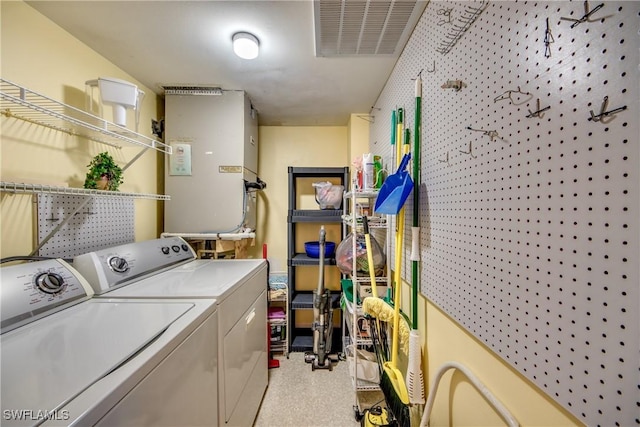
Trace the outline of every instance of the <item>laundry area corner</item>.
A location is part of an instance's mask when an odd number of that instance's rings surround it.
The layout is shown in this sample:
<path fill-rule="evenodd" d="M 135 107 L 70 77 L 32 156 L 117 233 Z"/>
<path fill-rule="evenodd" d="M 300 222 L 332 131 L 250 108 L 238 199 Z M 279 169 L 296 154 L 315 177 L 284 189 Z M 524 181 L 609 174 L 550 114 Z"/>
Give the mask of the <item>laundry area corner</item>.
<path fill-rule="evenodd" d="M 640 149 L 640 99 L 639 2 L 443 0 L 370 0 L 89 2 L 1 0 L 0 15 L 0 426 L 248 427 L 323 426 L 639 426 L 640 273 L 635 262 L 640 249 Z"/>

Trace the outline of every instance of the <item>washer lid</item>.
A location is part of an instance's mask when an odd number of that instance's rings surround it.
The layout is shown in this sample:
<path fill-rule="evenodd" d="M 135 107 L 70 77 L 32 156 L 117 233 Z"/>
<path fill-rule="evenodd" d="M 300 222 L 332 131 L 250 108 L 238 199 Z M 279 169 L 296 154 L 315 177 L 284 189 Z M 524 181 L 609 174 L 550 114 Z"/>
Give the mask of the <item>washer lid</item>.
<path fill-rule="evenodd" d="M 193 297 L 202 298 L 216 298 L 221 304 L 227 296 L 237 289 L 237 285 L 244 282 L 262 268 L 266 268 L 265 260 L 238 259 L 236 260 L 195 260 L 176 267 L 168 271 L 145 279 L 102 295 L 106 297 L 146 298 L 150 297 L 159 298 Z M 265 281 L 265 290 L 267 285 Z"/>
<path fill-rule="evenodd" d="M 160 302 L 111 302 L 96 300 L 89 300 L 4 334 L 0 339 L 2 410 L 3 416 L 13 410 L 12 420 L 21 417 L 25 423 L 19 425 L 31 425 L 44 420 L 45 413 L 61 407 L 94 383 L 124 363 L 135 363 L 135 359 L 126 360 L 150 343 L 175 321 L 194 307 L 193 303 L 164 301 Z"/>

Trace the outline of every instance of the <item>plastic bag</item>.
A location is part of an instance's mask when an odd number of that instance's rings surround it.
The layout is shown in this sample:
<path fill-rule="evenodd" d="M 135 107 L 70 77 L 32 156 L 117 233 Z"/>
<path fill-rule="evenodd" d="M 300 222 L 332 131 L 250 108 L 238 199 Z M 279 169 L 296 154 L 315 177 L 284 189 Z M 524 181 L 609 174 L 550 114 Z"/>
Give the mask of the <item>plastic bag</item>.
<path fill-rule="evenodd" d="M 326 182 L 317 182 L 312 184 L 315 189 L 315 197 L 317 202 L 320 206 L 320 209 L 340 209 L 342 203 L 344 188 L 342 185 L 335 185 L 328 181 Z"/>
<path fill-rule="evenodd" d="M 336 250 L 336 264 L 338 268 L 343 274 L 352 275 L 353 265 L 353 233 L 350 233 L 338 246 Z M 361 234 L 357 234 L 356 243 L 356 272 L 358 276 L 369 276 L 369 264 L 367 255 L 365 235 Z M 371 244 L 373 252 L 373 259 L 375 276 L 383 276 L 386 263 L 386 259 L 382 248 L 374 237 L 370 235 Z"/>

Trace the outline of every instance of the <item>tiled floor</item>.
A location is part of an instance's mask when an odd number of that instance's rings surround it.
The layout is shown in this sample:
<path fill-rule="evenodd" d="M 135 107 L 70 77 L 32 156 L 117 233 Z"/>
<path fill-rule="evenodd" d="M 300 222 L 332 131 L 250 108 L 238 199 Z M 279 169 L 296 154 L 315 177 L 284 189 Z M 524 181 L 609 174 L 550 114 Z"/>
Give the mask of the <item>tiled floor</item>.
<path fill-rule="evenodd" d="M 269 369 L 269 384 L 254 426 L 259 427 L 280 427 L 289 426 L 304 427 L 325 426 L 352 427 L 361 425 L 355 417 L 356 396 L 348 370 L 348 364 L 345 360 L 338 363 L 331 370 L 312 370 L 311 365 L 304 362 L 304 353 L 291 353 L 289 358 L 279 356 L 280 368 Z M 359 393 L 362 404 L 370 406 L 383 398 L 380 392 Z"/>

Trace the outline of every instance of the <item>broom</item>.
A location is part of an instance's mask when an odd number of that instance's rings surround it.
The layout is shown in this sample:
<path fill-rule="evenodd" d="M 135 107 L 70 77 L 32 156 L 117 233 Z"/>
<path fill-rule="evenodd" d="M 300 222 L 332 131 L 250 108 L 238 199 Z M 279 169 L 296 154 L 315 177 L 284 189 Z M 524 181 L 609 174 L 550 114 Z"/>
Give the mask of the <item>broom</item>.
<path fill-rule="evenodd" d="M 388 406 L 398 423 L 398 427 L 410 427 L 411 418 L 409 407 L 409 400 L 407 388 L 402 373 L 397 367 L 400 320 L 401 288 L 401 272 L 402 262 L 401 262 L 403 246 L 405 211 L 402 206 L 396 218 L 395 264 L 394 277 L 394 309 L 391 360 L 384 364 L 380 386 Z M 409 140 L 407 131 L 407 137 L 404 142 L 405 153 L 409 148 Z"/>
<path fill-rule="evenodd" d="M 375 320 L 380 329 L 379 322 L 392 322 L 395 317 L 394 309 L 382 298 L 380 298 L 377 289 L 373 260 L 373 253 L 368 223 L 368 218 L 364 215 L 363 222 L 364 234 L 369 268 L 369 272 L 371 284 L 372 296 L 363 298 L 362 309 L 364 313 Z M 399 329 L 399 345 L 405 354 L 408 354 L 409 339 L 410 335 L 410 330 L 406 322 L 401 322 Z M 385 356 L 383 360 L 387 362 L 388 358 Z"/>

